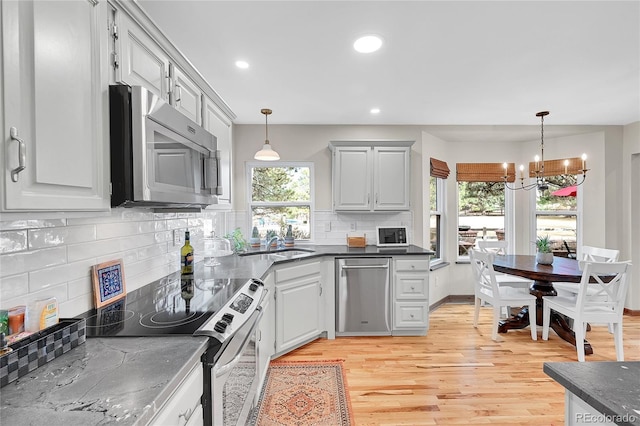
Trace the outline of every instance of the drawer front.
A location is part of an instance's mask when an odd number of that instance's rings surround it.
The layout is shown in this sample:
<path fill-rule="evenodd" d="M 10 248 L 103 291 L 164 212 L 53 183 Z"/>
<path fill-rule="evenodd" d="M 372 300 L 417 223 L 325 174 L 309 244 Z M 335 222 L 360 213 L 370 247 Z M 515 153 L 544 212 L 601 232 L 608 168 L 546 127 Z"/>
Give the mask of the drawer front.
<path fill-rule="evenodd" d="M 396 298 L 401 299 L 426 299 L 428 290 L 427 281 L 421 274 L 396 274 L 395 284 Z"/>
<path fill-rule="evenodd" d="M 190 421 L 194 424 L 198 424 L 197 415 L 202 416 L 202 409 L 198 410 L 198 407 L 201 403 L 200 399 L 203 391 L 203 371 L 202 366 L 199 362 L 188 374 L 175 391 L 165 405 L 161 408 L 159 412 L 150 423 L 152 425 L 184 425 Z M 192 419 L 193 415 L 197 417 Z"/>
<path fill-rule="evenodd" d="M 425 271 L 425 272 L 429 270 L 430 263 L 428 259 L 397 259 L 395 262 L 395 267 L 396 271 Z"/>
<path fill-rule="evenodd" d="M 311 275 L 320 275 L 321 271 L 320 262 L 318 261 L 308 263 L 302 263 L 295 266 L 288 267 L 284 267 L 275 271 L 276 282 L 279 283 L 304 277 Z"/>
<path fill-rule="evenodd" d="M 428 324 L 428 308 L 426 303 L 418 303 L 396 302 L 395 305 L 395 309 L 394 328 L 425 328 Z"/>

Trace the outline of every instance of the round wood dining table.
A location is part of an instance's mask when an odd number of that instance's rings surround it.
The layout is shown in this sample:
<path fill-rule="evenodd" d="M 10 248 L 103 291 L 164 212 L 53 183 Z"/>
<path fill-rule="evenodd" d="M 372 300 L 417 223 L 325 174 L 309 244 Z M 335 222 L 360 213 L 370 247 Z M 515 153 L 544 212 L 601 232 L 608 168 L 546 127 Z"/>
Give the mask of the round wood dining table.
<path fill-rule="evenodd" d="M 523 277 L 534 281 L 530 288 L 530 293 L 537 297 L 536 308 L 536 325 L 542 325 L 543 311 L 543 296 L 556 296 L 557 293 L 553 286 L 553 282 L 571 282 L 580 283 L 583 272 L 579 269 L 579 262 L 574 259 L 559 257 L 554 257 L 551 265 L 537 264 L 535 255 L 498 255 L 494 257 L 493 266 L 495 271 Z M 552 310 L 550 326 L 559 337 L 576 346 L 575 335 L 565 317 Z M 530 315 L 527 307 L 523 307 L 518 314 L 500 322 L 498 332 L 505 333 L 511 329 L 520 329 L 529 325 Z M 591 345 L 584 340 L 585 354 L 593 354 Z"/>

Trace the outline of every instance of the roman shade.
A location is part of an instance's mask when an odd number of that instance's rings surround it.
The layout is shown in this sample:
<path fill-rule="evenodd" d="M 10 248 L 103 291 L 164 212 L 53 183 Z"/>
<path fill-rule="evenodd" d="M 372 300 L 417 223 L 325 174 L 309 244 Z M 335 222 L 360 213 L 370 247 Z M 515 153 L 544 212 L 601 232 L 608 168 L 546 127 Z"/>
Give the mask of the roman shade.
<path fill-rule="evenodd" d="M 573 175 L 582 174 L 583 167 L 582 166 L 582 159 L 578 157 L 566 159 L 569 162 L 565 170 L 564 159 L 558 160 L 544 160 L 544 176 L 557 176 L 565 174 Z M 536 168 L 543 166 L 538 162 L 529 162 L 529 177 L 536 177 Z"/>
<path fill-rule="evenodd" d="M 456 163 L 456 178 L 458 182 L 500 182 L 504 181 L 505 170 L 502 163 Z M 507 178 L 507 182 L 515 182 L 515 163 L 507 163 L 507 168 L 506 172 Z"/>
<path fill-rule="evenodd" d="M 430 157 L 430 176 L 433 177 L 447 179 L 450 172 L 450 170 L 446 162 Z"/>

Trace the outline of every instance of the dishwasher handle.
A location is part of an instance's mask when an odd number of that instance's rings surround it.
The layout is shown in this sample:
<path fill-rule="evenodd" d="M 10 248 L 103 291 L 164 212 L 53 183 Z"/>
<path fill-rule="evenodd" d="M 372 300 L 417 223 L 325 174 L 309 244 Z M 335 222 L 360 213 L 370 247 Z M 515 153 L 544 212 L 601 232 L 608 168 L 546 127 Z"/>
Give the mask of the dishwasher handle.
<path fill-rule="evenodd" d="M 387 264 L 385 265 L 361 265 L 357 266 L 343 265 L 339 267 L 344 270 L 349 269 L 389 269 L 389 265 Z"/>

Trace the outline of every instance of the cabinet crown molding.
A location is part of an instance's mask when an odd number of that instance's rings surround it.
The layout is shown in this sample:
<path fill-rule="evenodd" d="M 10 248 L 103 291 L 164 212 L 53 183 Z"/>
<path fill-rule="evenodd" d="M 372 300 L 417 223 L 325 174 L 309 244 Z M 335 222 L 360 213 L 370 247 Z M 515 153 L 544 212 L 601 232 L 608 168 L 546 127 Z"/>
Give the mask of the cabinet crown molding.
<path fill-rule="evenodd" d="M 404 147 L 408 147 L 412 146 L 415 142 L 415 140 L 407 140 L 385 139 L 360 139 L 358 140 L 333 140 L 329 142 L 329 148 L 332 150 L 337 147 L 356 147 L 371 146 L 369 147 L 383 146 L 387 147 L 391 146 Z"/>

